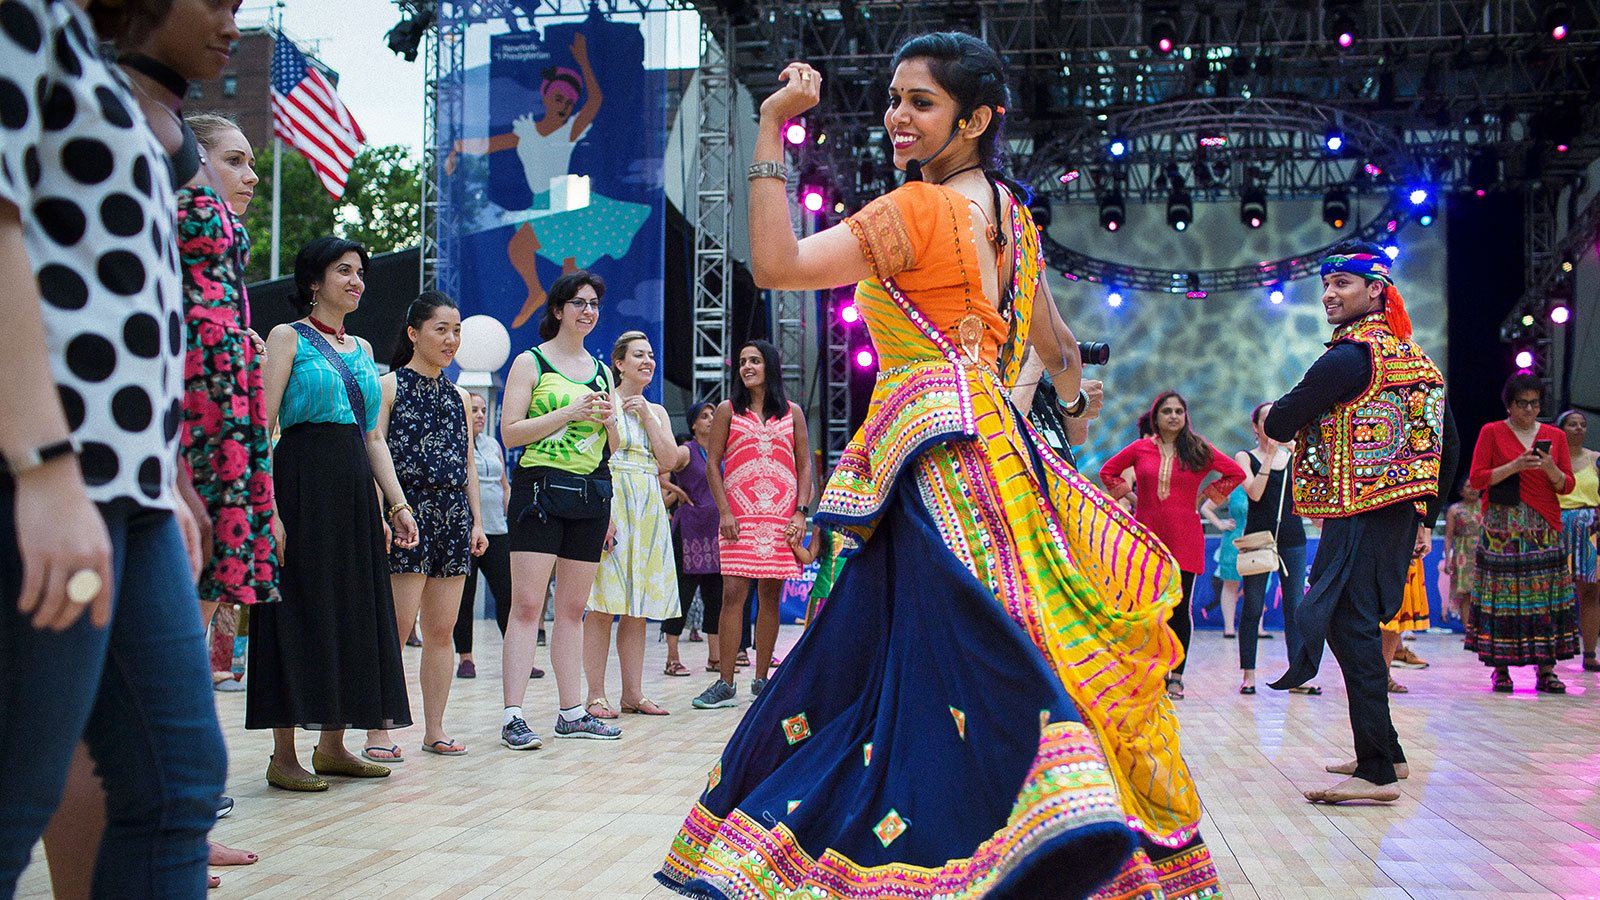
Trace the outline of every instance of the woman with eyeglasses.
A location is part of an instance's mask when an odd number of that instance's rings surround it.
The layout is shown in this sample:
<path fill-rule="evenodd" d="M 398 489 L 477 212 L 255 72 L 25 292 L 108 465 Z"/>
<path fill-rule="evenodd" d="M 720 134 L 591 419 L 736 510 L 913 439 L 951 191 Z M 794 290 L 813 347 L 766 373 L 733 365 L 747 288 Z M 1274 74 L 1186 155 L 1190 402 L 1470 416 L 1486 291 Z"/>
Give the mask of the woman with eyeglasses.
<path fill-rule="evenodd" d="M 1571 580 L 1561 542 L 1562 524 L 1558 494 L 1569 492 L 1575 485 L 1566 435 L 1559 429 L 1537 421 L 1544 389 L 1537 377 L 1521 371 L 1508 380 L 1501 394 L 1509 416 L 1483 426 L 1474 450 L 1469 484 L 1483 493 L 1482 533 L 1476 552 L 1476 576 L 1465 646 L 1493 669 L 1491 684 L 1495 692 L 1512 693 L 1511 666 L 1537 665 L 1537 692 L 1565 694 L 1566 686 L 1553 671 L 1556 662 L 1577 654 L 1577 621 Z"/>
<path fill-rule="evenodd" d="M 597 575 L 603 549 L 612 540 L 611 509 L 612 484 L 608 463 L 607 427 L 614 422 L 610 368 L 585 349 L 584 342 L 597 325 L 605 281 L 582 269 L 555 280 L 538 329 L 543 343 L 518 355 L 507 377 L 500 432 L 505 446 L 525 448 L 511 478 L 509 509 L 512 603 L 502 655 L 503 712 L 501 743 L 513 750 L 538 750 L 543 740 L 527 725 L 522 708 L 543 616 L 547 585 L 555 574 L 555 620 L 549 644 L 560 709 L 553 731 L 558 738 L 619 739 L 622 730 L 591 715 L 583 706 L 583 616 Z"/>

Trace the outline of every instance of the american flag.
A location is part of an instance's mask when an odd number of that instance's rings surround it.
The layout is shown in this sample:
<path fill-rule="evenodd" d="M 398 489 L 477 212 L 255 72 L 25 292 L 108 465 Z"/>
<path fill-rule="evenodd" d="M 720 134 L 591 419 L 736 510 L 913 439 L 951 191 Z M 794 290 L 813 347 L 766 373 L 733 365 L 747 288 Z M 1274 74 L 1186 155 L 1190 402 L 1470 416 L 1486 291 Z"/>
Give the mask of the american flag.
<path fill-rule="evenodd" d="M 355 153 L 365 141 L 364 134 L 337 95 L 334 87 L 305 57 L 288 38 L 279 33 L 276 37 L 271 69 L 273 122 L 275 135 L 300 151 L 309 162 L 327 191 L 335 198 L 342 197 Z"/>

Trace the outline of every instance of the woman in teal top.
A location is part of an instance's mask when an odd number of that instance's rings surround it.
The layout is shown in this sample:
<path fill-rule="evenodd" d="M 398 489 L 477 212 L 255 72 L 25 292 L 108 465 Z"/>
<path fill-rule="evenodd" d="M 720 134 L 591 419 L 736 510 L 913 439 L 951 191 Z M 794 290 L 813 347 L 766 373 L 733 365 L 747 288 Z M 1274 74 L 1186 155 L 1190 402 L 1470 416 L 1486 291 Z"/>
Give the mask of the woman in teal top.
<path fill-rule="evenodd" d="M 539 331 L 544 343 L 518 356 L 508 374 L 502 410 L 501 436 L 505 446 L 526 448 L 512 476 L 508 508 L 513 597 L 504 641 L 502 743 L 512 750 L 537 750 L 543 743 L 526 723 L 522 708 L 543 614 L 546 587 L 555 573 L 554 624 L 549 643 L 560 708 L 553 730 L 558 738 L 617 739 L 622 731 L 588 713 L 583 706 L 583 617 L 599 567 L 603 547 L 611 541 L 611 490 L 606 427 L 614 422 L 609 370 L 582 344 L 597 324 L 605 283 L 600 277 L 580 269 L 553 282 Z"/>
<path fill-rule="evenodd" d="M 271 330 L 264 372 L 267 425 L 283 427 L 273 456 L 282 601 L 252 610 L 248 663 L 246 728 L 274 730 L 274 750 L 267 769 L 268 784 L 288 790 L 321 791 L 330 786 L 322 776 L 384 777 L 390 768 L 357 758 L 343 744 L 344 729 L 377 730 L 411 724 L 389 577 L 387 518 L 393 522 L 393 543 L 406 548 L 417 543 L 417 526 L 397 480 L 387 444 L 375 428 L 381 396 L 370 344 L 344 331 L 344 318 L 360 305 L 367 254 L 361 244 L 329 236 L 315 239 L 300 251 L 295 264 L 296 306 L 303 318 Z M 309 773 L 298 760 L 293 729 L 311 728 L 320 732 Z M 354 406 L 341 368 L 352 374 L 359 397 Z M 382 747 L 382 759 L 400 762 L 396 748 Z M 373 488 L 375 480 L 389 505 L 387 517 Z M 216 540 L 230 539 L 220 528 Z"/>

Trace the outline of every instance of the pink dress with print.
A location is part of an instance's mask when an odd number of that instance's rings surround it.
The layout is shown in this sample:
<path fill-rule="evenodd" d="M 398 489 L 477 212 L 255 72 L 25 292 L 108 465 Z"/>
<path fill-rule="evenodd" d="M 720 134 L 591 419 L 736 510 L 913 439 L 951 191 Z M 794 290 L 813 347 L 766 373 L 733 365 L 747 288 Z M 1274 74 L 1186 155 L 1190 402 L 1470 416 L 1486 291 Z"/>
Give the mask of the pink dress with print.
<path fill-rule="evenodd" d="M 737 542 L 718 537 L 722 574 L 754 578 L 787 578 L 799 576 L 799 565 L 783 533 L 795 511 L 798 494 L 791 409 L 779 418 L 762 421 L 756 409 L 732 416 L 723 464 L 725 497 L 740 530 Z"/>

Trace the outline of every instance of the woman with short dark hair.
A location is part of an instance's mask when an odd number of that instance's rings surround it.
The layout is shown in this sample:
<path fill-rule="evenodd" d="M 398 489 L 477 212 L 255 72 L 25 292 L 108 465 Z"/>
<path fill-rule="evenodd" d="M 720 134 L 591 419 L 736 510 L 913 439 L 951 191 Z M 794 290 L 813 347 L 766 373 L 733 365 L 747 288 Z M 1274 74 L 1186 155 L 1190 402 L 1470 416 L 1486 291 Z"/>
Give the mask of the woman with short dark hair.
<path fill-rule="evenodd" d="M 1529 373 L 1519 372 L 1507 380 L 1502 395 L 1508 418 L 1484 425 L 1473 452 L 1469 483 L 1483 494 L 1482 532 L 1476 551 L 1476 578 L 1472 595 L 1472 613 L 1467 624 L 1466 647 L 1492 668 L 1492 687 L 1495 692 L 1513 692 L 1509 666 L 1537 665 L 1536 691 L 1565 694 L 1566 687 L 1554 672 L 1554 664 L 1577 653 L 1577 620 L 1571 581 L 1561 543 L 1562 524 L 1558 494 L 1569 492 L 1575 484 L 1566 434 L 1537 420 L 1543 397 L 1543 384 Z"/>
<path fill-rule="evenodd" d="M 291 791 L 325 791 L 330 783 L 321 776 L 386 777 L 390 768 L 355 757 L 343 744 L 345 729 L 382 730 L 411 724 L 389 576 L 388 544 L 404 548 L 417 544 L 417 525 L 399 483 L 378 419 L 382 393 L 369 342 L 345 331 L 344 319 L 360 305 L 368 256 L 362 244 L 326 235 L 309 242 L 295 257 L 293 305 L 302 318 L 271 330 L 264 373 L 267 422 L 282 429 L 273 457 L 277 511 L 284 533 L 279 602 L 253 609 L 248 657 L 246 729 L 274 729 L 274 751 L 265 774 L 270 785 Z M 295 727 L 320 731 L 310 773 L 300 764 L 293 741 Z M 389 507 L 381 507 L 374 480 Z"/>

